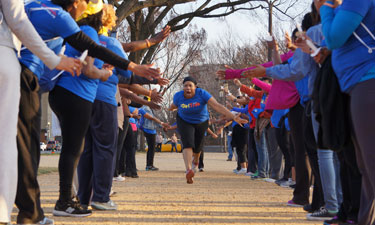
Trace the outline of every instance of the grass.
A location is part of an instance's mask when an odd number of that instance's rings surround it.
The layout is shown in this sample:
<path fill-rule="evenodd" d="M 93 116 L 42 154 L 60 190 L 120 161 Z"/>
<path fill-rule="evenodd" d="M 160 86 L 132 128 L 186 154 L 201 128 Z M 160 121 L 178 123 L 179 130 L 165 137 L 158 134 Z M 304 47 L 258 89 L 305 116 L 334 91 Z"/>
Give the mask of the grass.
<path fill-rule="evenodd" d="M 54 167 L 40 167 L 38 170 L 38 175 L 42 175 L 51 173 L 56 172 L 58 172 L 58 168 Z"/>

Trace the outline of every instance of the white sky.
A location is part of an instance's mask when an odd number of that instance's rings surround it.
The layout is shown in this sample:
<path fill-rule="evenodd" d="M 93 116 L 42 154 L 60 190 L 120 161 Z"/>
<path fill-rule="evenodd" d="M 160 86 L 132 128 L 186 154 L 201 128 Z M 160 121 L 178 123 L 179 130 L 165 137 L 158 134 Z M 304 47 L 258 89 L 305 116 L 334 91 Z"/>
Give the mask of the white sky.
<path fill-rule="evenodd" d="M 243 40 L 255 41 L 260 36 L 266 36 L 268 32 L 268 15 L 265 9 L 258 9 L 251 11 L 238 11 L 222 19 L 212 18 L 214 19 L 206 18 L 194 18 L 191 24 L 195 24 L 198 28 L 202 27 L 208 32 L 208 42 L 213 43 L 221 37 L 229 32 L 231 35 L 236 36 Z M 273 29 L 278 30 L 282 33 L 287 29 L 290 33 L 292 29 L 291 20 L 284 16 L 280 16 L 283 21 L 273 15 L 274 24 Z M 290 14 L 294 16 L 299 13 L 304 12 L 302 15 L 310 10 L 310 6 L 311 0 L 298 0 L 298 5 L 291 10 Z M 192 9 L 200 5 L 205 0 L 197 0 L 197 3 L 184 4 L 177 7 L 177 12 L 188 11 L 192 11 Z"/>

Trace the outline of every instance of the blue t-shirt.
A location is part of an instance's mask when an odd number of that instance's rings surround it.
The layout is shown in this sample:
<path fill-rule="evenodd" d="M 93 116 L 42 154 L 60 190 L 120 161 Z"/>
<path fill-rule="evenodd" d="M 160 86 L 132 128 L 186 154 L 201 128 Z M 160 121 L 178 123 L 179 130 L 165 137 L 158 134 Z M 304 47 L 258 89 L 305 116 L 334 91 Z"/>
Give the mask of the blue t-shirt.
<path fill-rule="evenodd" d="M 253 117 L 254 116 L 257 120 L 259 116 L 263 111 L 264 113 L 265 107 L 265 103 L 267 96 L 265 93 L 262 97 L 261 103 L 260 104 L 260 108 L 254 108 L 251 113 L 252 113 Z"/>
<path fill-rule="evenodd" d="M 375 67 L 375 52 L 369 54 L 367 49 L 360 41 L 352 35 L 350 37 L 343 46 L 332 51 L 332 64 L 338 78 L 342 91 L 349 92 L 353 86 L 359 82 L 363 76 L 365 76 L 371 69 Z M 340 10 L 350 11 L 351 12 L 356 13 L 363 17 L 362 23 L 366 25 L 371 32 L 375 35 L 375 4 L 373 0 L 345 0 L 336 12 L 340 14 Z M 360 25 L 355 31 L 360 38 L 370 47 L 375 47 L 375 42 L 365 29 Z"/>
<path fill-rule="evenodd" d="M 135 124 L 136 123 L 136 119 L 132 117 L 129 118 L 129 123 L 134 123 Z M 132 113 L 133 113 L 135 109 L 135 107 L 130 106 L 128 107 L 131 114 Z"/>
<path fill-rule="evenodd" d="M 80 76 L 72 76 L 69 72 L 64 72 L 60 77 L 60 78 L 56 85 L 64 88 L 82 98 L 93 103 L 95 99 L 99 81 L 99 79 L 93 79 L 89 78 L 82 73 Z M 80 27 L 82 31 L 98 44 L 99 44 L 99 38 L 96 30 L 89 26 L 85 25 Z M 82 54 L 67 43 L 65 54 L 70 57 L 78 57 Z M 97 68 L 101 69 L 103 64 L 104 64 L 102 60 L 95 59 L 94 64 Z"/>
<path fill-rule="evenodd" d="M 124 76 L 124 77 L 128 78 L 131 76 L 131 72 L 127 70 L 124 70 L 116 68 L 113 71 L 112 77 L 111 75 L 108 80 L 104 82 L 100 81 L 98 87 L 96 95 L 96 99 L 117 106 L 116 95 L 117 89 L 117 85 L 119 80 L 117 76 L 118 75 Z M 100 44 L 102 45 L 115 53 L 123 58 L 128 59 L 128 58 L 123 49 L 120 42 L 116 39 L 112 37 L 109 37 L 102 35 L 99 36 Z"/>
<path fill-rule="evenodd" d="M 69 13 L 64 10 L 59 6 L 55 5 L 50 1 L 44 0 L 39 1 L 32 1 L 25 5 L 25 11 L 29 19 L 40 36 L 46 42 L 47 46 L 51 48 L 55 53 L 59 53 L 62 45 L 54 46 L 57 48 L 53 48 L 52 46 L 56 38 L 60 37 L 65 38 L 79 32 L 80 30 L 77 24 L 74 20 Z M 20 62 L 24 65 L 31 71 L 39 78 L 43 74 L 44 70 L 44 63 L 35 55 L 25 48 L 22 48 L 20 55 Z"/>
<path fill-rule="evenodd" d="M 209 114 L 207 108 L 207 104 L 208 100 L 213 96 L 205 90 L 200 88 L 196 88 L 194 97 L 187 99 L 184 96 L 184 91 L 177 92 L 174 96 L 173 100 L 173 104 L 178 107 L 178 116 L 185 121 L 192 124 L 198 124 L 203 122 L 209 119 Z"/>

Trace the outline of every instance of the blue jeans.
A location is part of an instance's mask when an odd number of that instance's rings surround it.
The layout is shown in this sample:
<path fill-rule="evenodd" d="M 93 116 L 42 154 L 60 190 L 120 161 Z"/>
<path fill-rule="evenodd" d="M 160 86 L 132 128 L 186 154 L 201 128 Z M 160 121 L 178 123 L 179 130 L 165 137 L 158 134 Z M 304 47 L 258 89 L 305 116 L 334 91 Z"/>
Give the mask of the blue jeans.
<path fill-rule="evenodd" d="M 255 139 L 257 152 L 258 152 L 258 168 L 259 176 L 262 177 L 268 177 L 269 167 L 270 167 L 269 163 L 269 159 L 267 146 L 266 133 L 266 128 L 264 128 L 261 133 L 260 138 L 260 140 L 259 141 L 256 137 Z"/>
<path fill-rule="evenodd" d="M 233 152 L 231 144 L 232 140 L 232 136 L 227 135 L 227 143 L 228 155 L 228 159 L 232 159 L 233 157 Z"/>
<path fill-rule="evenodd" d="M 326 209 L 332 211 L 338 211 L 343 199 L 340 178 L 340 166 L 338 158 L 336 153 L 331 150 L 323 149 L 318 149 L 318 160 L 319 168 L 321 179 L 322 187 L 324 196 L 325 206 Z M 315 120 L 315 115 L 312 111 L 312 123 L 314 131 L 315 138 L 316 140 L 319 128 L 319 123 Z"/>
<path fill-rule="evenodd" d="M 178 152 L 177 148 L 176 143 L 172 143 L 171 146 L 172 144 L 171 152 L 173 152 L 174 148 L 176 153 Z"/>

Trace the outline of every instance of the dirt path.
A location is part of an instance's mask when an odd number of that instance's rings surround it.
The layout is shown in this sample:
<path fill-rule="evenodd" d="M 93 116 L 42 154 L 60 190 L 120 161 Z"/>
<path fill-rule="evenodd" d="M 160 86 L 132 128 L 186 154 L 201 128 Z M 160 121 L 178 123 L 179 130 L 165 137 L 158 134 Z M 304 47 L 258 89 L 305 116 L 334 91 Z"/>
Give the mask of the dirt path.
<path fill-rule="evenodd" d="M 274 184 L 261 181 L 252 181 L 246 176 L 233 174 L 232 170 L 236 167 L 236 162 L 226 162 L 226 153 L 206 153 L 205 158 L 205 172 L 197 174 L 194 185 L 186 185 L 182 156 L 178 153 L 158 153 L 155 158 L 155 166 L 159 167 L 161 171 L 153 172 L 144 171 L 146 155 L 137 153 L 137 162 L 140 178 L 136 179 L 127 178 L 125 182 L 114 182 L 114 188 L 117 194 L 111 198 L 118 204 L 118 211 L 94 211 L 92 216 L 84 218 L 65 218 L 53 217 L 55 224 L 189 224 L 322 224 L 321 222 L 311 223 L 305 220 L 305 214 L 301 208 L 286 207 L 286 202 L 292 197 L 292 190 L 279 187 Z M 58 173 L 39 176 L 42 193 L 42 203 L 47 216 L 52 217 L 51 213 L 58 195 Z M 58 156 L 42 156 L 41 167 L 49 167 L 57 165 Z"/>

